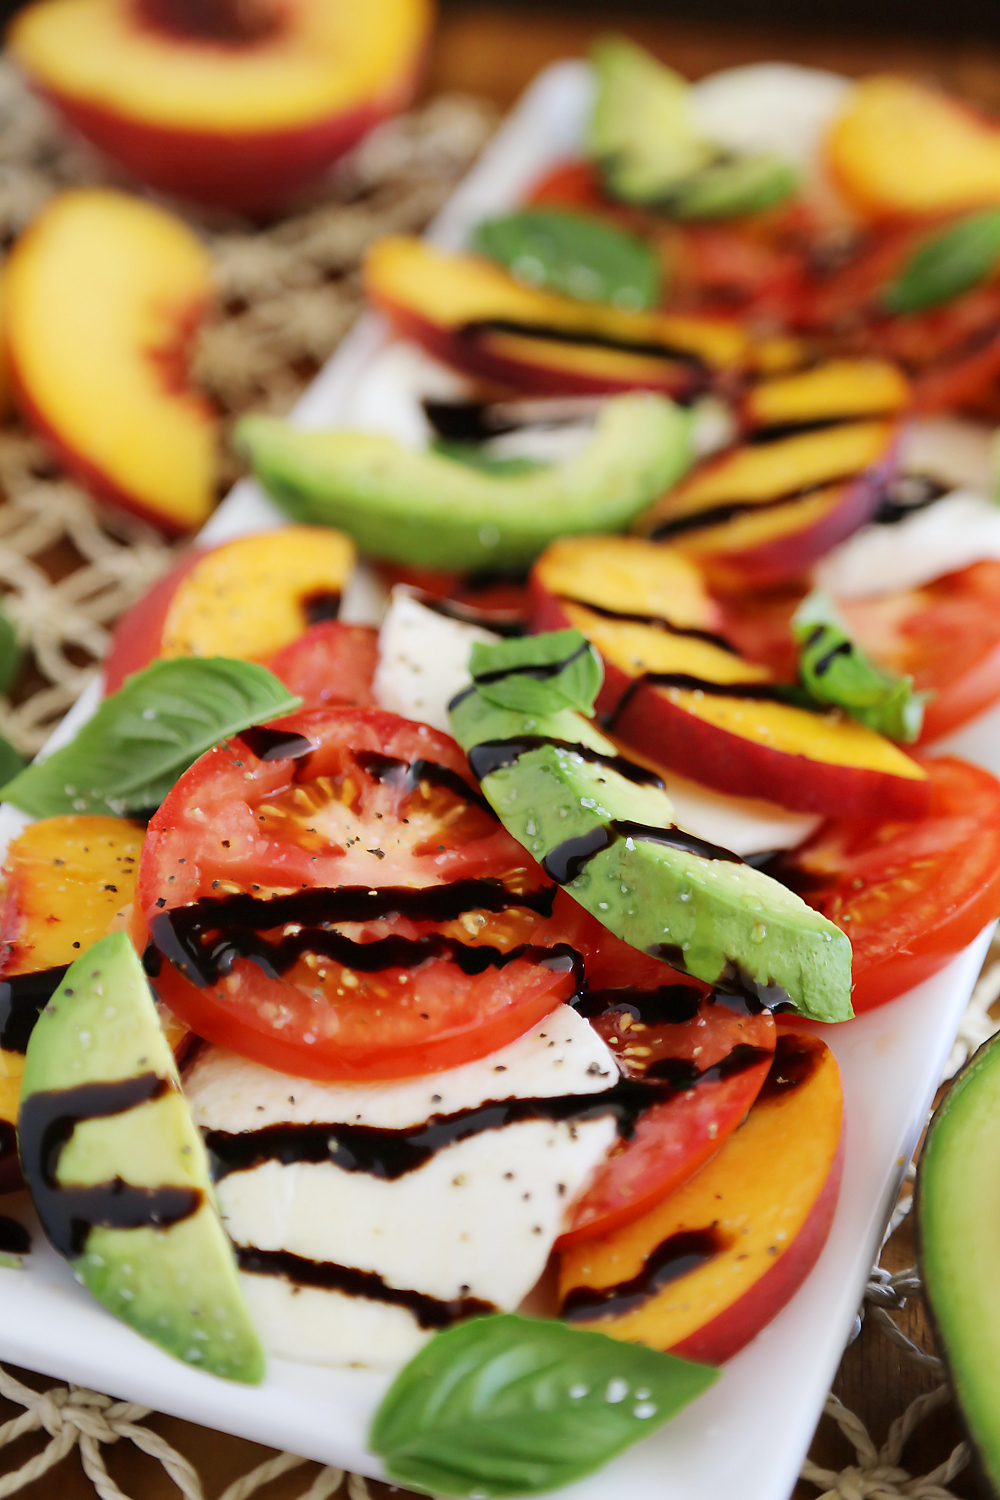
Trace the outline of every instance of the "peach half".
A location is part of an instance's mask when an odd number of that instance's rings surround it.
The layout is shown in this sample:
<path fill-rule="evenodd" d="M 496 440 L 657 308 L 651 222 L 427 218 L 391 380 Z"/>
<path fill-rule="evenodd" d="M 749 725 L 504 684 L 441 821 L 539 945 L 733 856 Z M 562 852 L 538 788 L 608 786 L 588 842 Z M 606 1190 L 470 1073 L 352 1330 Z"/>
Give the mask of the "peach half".
<path fill-rule="evenodd" d="M 14 398 L 29 422 L 47 438 L 68 470 L 95 494 L 143 517 L 167 533 L 180 534 L 200 526 L 213 507 L 218 423 L 208 403 L 186 385 L 186 345 L 211 295 L 211 257 L 193 232 L 170 213 L 127 195 L 107 189 L 82 189 L 62 194 L 45 207 L 16 243 L 5 272 L 5 334 Z"/>
<path fill-rule="evenodd" d="M 770 1074 L 747 1118 L 708 1164 L 647 1214 L 604 1237 L 569 1247 L 560 1259 L 559 1292 L 563 1315 L 577 1326 L 709 1363 L 720 1363 L 735 1354 L 784 1306 L 811 1270 L 829 1234 L 839 1190 L 843 1156 L 843 1103 L 839 1069 L 830 1049 L 816 1035 L 787 1029 L 779 1037 Z"/>
<path fill-rule="evenodd" d="M 19 15 L 9 33 L 10 52 L 35 85 L 83 135 L 145 183 L 193 199 L 247 212 L 277 207 L 312 180 L 378 122 L 411 102 L 433 15 L 431 0 L 144 0 L 38 0 Z"/>

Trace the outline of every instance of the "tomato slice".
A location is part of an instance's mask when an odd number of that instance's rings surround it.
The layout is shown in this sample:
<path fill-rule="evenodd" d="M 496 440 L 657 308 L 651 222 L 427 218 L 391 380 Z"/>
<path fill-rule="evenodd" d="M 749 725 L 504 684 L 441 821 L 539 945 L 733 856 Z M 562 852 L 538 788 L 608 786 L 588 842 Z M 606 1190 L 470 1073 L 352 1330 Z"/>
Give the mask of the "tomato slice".
<path fill-rule="evenodd" d="M 773 860 L 767 870 L 802 895 L 806 901 L 845 931 L 853 944 L 854 1010 L 863 1012 L 892 999 L 936 973 L 1000 913 L 1000 783 L 986 771 L 954 758 L 923 759 L 933 787 L 930 813 L 920 821 L 895 823 L 846 818 L 827 820 L 803 846 Z"/>
<path fill-rule="evenodd" d="M 535 940 L 550 916 L 554 888 L 482 800 L 460 748 L 447 735 L 376 709 L 346 707 L 296 713 L 269 729 L 252 730 L 210 751 L 182 776 L 150 824 L 139 867 L 138 904 L 153 944 L 154 987 L 167 1006 L 201 1036 L 282 1071 L 318 1079 L 390 1078 L 432 1073 L 486 1055 L 522 1035 L 576 989 L 579 960 L 547 927 L 554 945 L 540 949 Z"/>
<path fill-rule="evenodd" d="M 584 955 L 587 989 L 576 1003 L 614 1053 L 624 1077 L 649 1084 L 651 1104 L 637 1120 L 632 1134 L 620 1140 L 573 1209 L 558 1247 L 601 1235 L 638 1216 L 677 1187 L 707 1161 L 745 1117 L 764 1082 L 774 1050 L 776 1031 L 770 1012 L 751 1013 L 744 998 L 715 991 L 623 943 L 560 892 L 554 913 L 559 932 Z"/>
<path fill-rule="evenodd" d="M 1000 560 L 983 560 L 917 589 L 872 598 L 840 601 L 841 613 L 858 640 L 875 659 L 893 670 L 912 675 L 918 688 L 933 695 L 926 706 L 921 743 L 933 742 L 981 712 L 1000 698 Z"/>
<path fill-rule="evenodd" d="M 378 631 L 371 627 L 345 624 L 336 619 L 314 625 L 264 663 L 283 683 L 290 692 L 302 698 L 304 709 L 317 709 L 340 703 L 359 706 L 372 704 L 372 683 L 378 660 Z"/>

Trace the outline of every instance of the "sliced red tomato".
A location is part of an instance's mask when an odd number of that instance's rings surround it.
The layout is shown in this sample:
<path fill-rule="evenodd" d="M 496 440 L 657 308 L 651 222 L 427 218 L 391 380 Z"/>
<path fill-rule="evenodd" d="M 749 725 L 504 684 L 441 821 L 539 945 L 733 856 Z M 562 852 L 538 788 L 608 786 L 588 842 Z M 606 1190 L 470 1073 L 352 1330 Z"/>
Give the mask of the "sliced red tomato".
<path fill-rule="evenodd" d="M 485 1055 L 516 1039 L 575 991 L 577 959 L 564 947 L 541 951 L 534 944 L 550 913 L 553 887 L 480 797 L 460 748 L 445 734 L 373 708 L 344 708 L 296 713 L 270 729 L 252 730 L 206 753 L 178 782 L 150 824 L 141 859 L 137 902 L 161 962 L 153 983 L 167 1006 L 201 1036 L 277 1069 L 318 1079 L 389 1078 L 436 1072 Z"/>
<path fill-rule="evenodd" d="M 264 664 L 284 683 L 288 691 L 303 698 L 303 708 L 316 709 L 339 703 L 362 706 L 372 704 L 372 683 L 378 660 L 378 631 L 371 627 L 345 624 L 336 619 L 312 626 Z"/>
<path fill-rule="evenodd" d="M 590 1186 L 574 1206 L 559 1247 L 601 1235 L 638 1216 L 675 1189 L 710 1158 L 745 1117 L 766 1078 L 775 1045 L 775 1025 L 769 1012 L 751 1014 L 739 996 L 724 996 L 620 941 L 561 892 L 553 915 L 557 931 L 584 955 L 587 989 L 576 1003 L 613 1052 L 626 1079 L 634 1080 L 639 1093 L 648 1088 L 653 1101 L 596 1172 Z"/>
<path fill-rule="evenodd" d="M 527 195 L 526 202 L 530 205 L 550 205 L 556 207 L 573 207 L 596 211 L 611 211 L 620 206 L 612 203 L 604 194 L 598 170 L 591 162 L 571 159 L 558 163 L 537 180 Z"/>
<path fill-rule="evenodd" d="M 986 771 L 951 757 L 923 760 L 932 782 L 931 812 L 919 821 L 898 823 L 846 818 L 827 820 L 802 847 L 776 859 L 768 869 L 843 930 L 853 943 L 854 1010 L 865 1011 L 892 999 L 936 973 L 1000 913 L 1000 783 Z"/>
<path fill-rule="evenodd" d="M 926 706 L 921 743 L 934 742 L 1000 699 L 1000 560 L 983 560 L 917 589 L 873 598 L 841 601 L 840 608 L 851 631 L 870 654 L 883 665 L 914 677 L 916 687 L 933 695 Z"/>

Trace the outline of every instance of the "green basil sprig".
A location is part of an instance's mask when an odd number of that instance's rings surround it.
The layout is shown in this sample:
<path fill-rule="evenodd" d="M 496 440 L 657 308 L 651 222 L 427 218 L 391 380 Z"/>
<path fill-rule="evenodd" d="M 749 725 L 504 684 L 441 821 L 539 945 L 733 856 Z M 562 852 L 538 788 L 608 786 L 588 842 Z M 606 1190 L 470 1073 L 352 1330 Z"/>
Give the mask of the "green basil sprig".
<path fill-rule="evenodd" d="M 716 1369 L 555 1322 L 502 1314 L 462 1322 L 436 1335 L 399 1373 L 383 1400 L 369 1433 L 369 1444 L 395 1481 L 447 1496 L 504 1497 L 533 1495 L 571 1483 L 596 1469 L 678 1413 L 716 1380 Z"/>
<path fill-rule="evenodd" d="M 828 597 L 816 591 L 805 598 L 792 619 L 792 633 L 799 647 L 799 679 L 815 702 L 838 706 L 855 718 L 889 738 L 902 743 L 913 743 L 920 735 L 925 703 L 930 695 L 913 690 L 913 678 L 886 671 L 873 663 L 849 636 Z"/>
<path fill-rule="evenodd" d="M 648 243 L 584 212 L 537 208 L 528 209 L 485 221 L 474 230 L 473 248 L 508 268 L 518 280 L 590 302 L 606 302 L 632 312 L 658 305 L 661 294 L 661 266 Z"/>
<path fill-rule="evenodd" d="M 119 691 L 107 697 L 70 743 L 20 772 L 3 790 L 4 799 L 38 818 L 76 812 L 121 815 L 158 806 L 182 773 L 207 749 L 255 724 L 288 714 L 301 706 L 302 699 L 291 696 L 275 676 L 255 663 L 224 658 L 179 658 L 156 661 L 131 677 Z"/>
<path fill-rule="evenodd" d="M 567 708 L 590 715 L 603 680 L 603 665 L 593 647 L 578 630 L 565 630 L 501 641 L 495 645 L 477 642 L 472 647 L 470 671 L 480 695 L 493 705 L 529 713 L 548 714 Z"/>
<path fill-rule="evenodd" d="M 899 314 L 912 313 L 947 302 L 981 282 L 991 273 L 1000 258 L 1000 209 L 968 216 L 948 229 L 921 244 L 911 255 L 899 276 L 883 294 L 883 305 L 888 312 Z"/>

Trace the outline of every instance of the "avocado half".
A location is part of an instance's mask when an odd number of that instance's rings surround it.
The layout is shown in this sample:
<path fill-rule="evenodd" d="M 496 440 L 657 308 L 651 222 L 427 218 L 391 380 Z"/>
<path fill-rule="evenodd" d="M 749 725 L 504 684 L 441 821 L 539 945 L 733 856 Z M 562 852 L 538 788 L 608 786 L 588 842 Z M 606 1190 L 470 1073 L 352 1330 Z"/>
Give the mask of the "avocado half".
<path fill-rule="evenodd" d="M 940 1353 L 947 1364 L 964 1422 L 991 1486 L 1000 1491 L 1000 1036 L 996 1036 L 979 1049 L 952 1084 L 931 1120 L 918 1169 L 915 1212 L 920 1270 Z"/>

